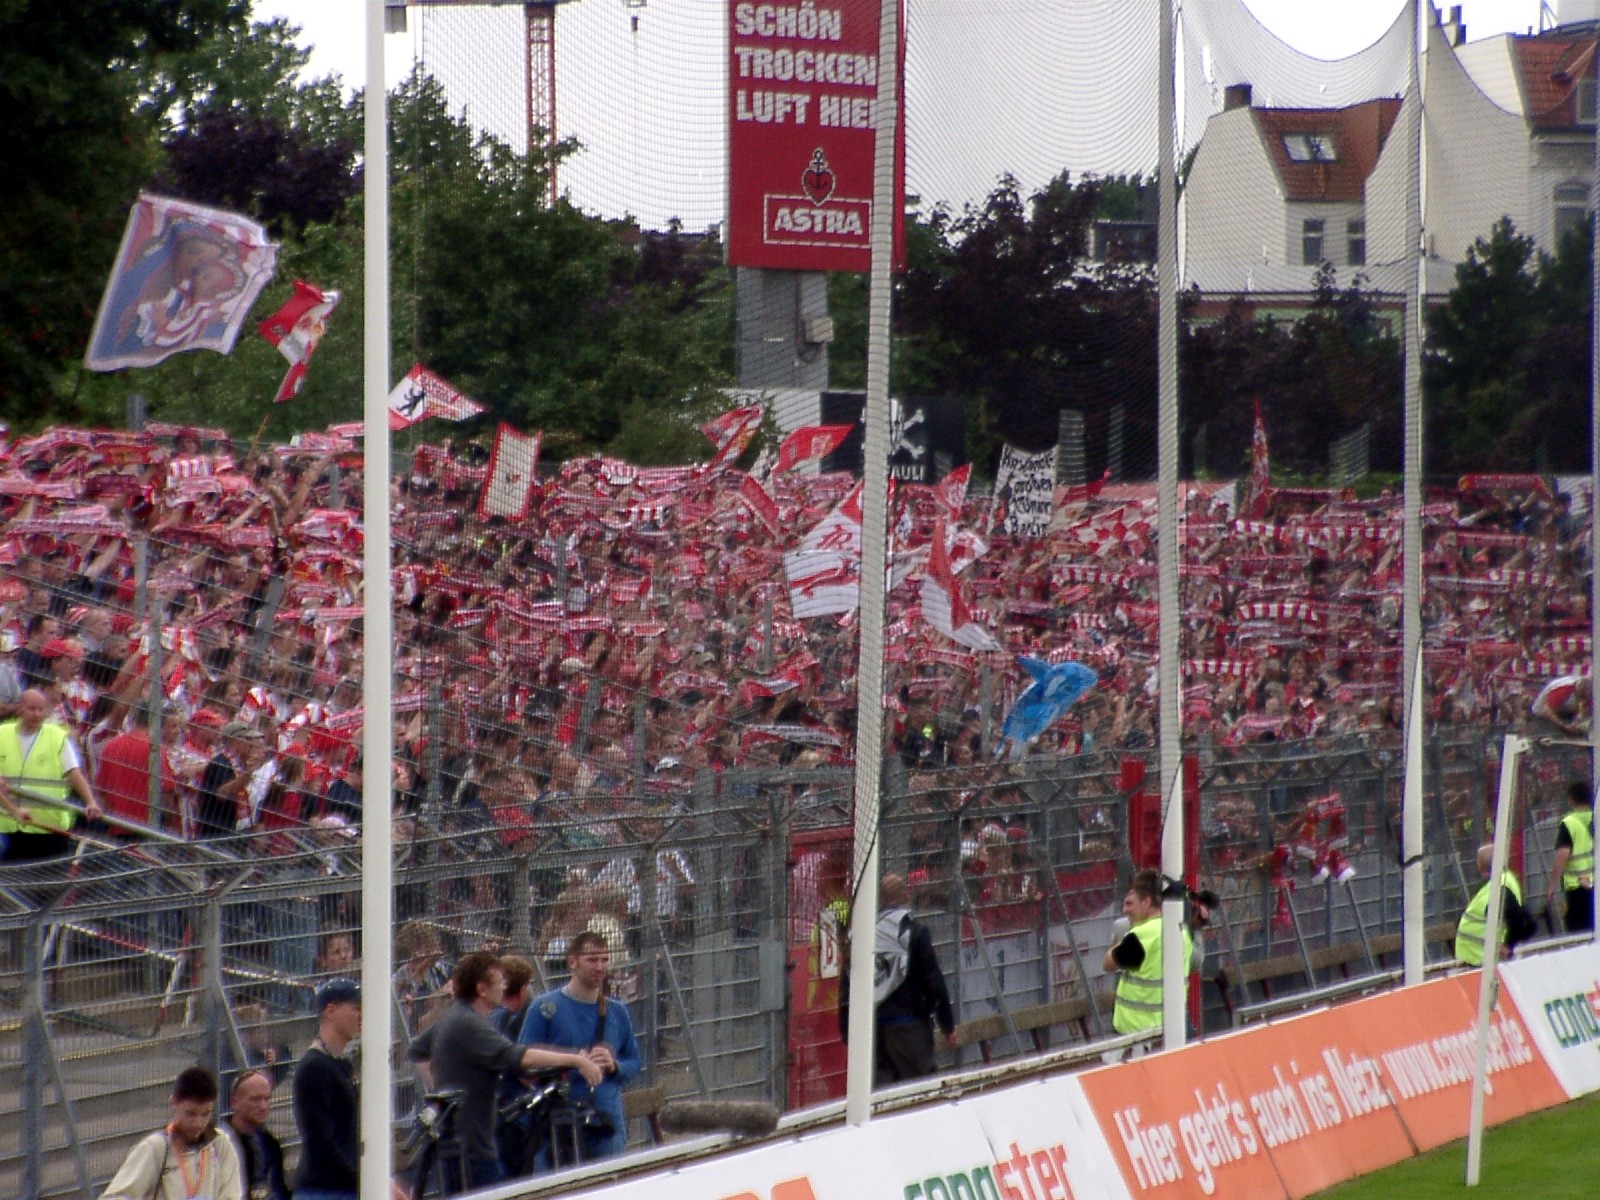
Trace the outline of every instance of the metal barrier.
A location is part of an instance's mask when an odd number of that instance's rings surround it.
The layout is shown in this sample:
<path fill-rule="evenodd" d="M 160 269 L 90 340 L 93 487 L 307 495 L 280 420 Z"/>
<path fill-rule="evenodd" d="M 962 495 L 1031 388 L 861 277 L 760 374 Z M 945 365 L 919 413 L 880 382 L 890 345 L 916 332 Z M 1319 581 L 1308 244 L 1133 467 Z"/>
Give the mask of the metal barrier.
<path fill-rule="evenodd" d="M 539 988 L 563 982 L 565 940 L 591 924 L 611 934 L 616 993 L 629 1003 L 646 1062 L 644 1084 L 667 1092 L 766 1098 L 791 1110 L 836 1098 L 844 1087 L 836 1010 L 848 894 L 850 779 L 845 770 L 703 772 L 689 787 L 640 795 L 552 792 L 510 804 L 427 805 L 397 820 L 393 874 L 399 938 L 416 959 L 397 953 L 397 1043 L 436 1007 L 441 962 L 480 946 L 527 954 Z M 268 1065 L 281 1083 L 313 1033 L 308 994 L 319 978 L 352 972 L 358 955 L 360 839 L 336 826 L 196 843 L 151 839 L 110 846 L 85 839 L 72 859 L 0 869 L 0 1092 L 0 1195 L 89 1196 L 108 1178 L 134 1137 L 161 1123 L 171 1077 L 196 1060 L 227 1074 L 245 1063 Z M 1094 1045 L 1110 1034 L 1100 964 L 1130 869 L 1122 760 L 1110 754 L 931 771 L 888 766 L 881 834 L 884 869 L 905 874 L 946 969 L 958 1022 L 986 1022 L 985 1058 Z M 1229 989 L 1206 993 L 1205 1027 L 1226 1025 L 1229 1009 L 1325 999 L 1393 966 L 1400 927 L 1397 821 L 1400 774 L 1395 742 L 1369 736 L 1202 756 L 1201 880 L 1224 894 L 1206 969 Z M 1433 747 L 1449 794 L 1429 796 L 1429 921 L 1452 923 L 1474 882 L 1467 875 L 1495 768 L 1482 737 Z M 1522 861 L 1526 894 L 1542 896 L 1565 777 L 1579 765 L 1569 751 L 1536 750 L 1524 783 Z M 1303 856 L 1275 876 L 1272 865 L 1313 802 L 1337 792 L 1344 811 L 1340 847 L 1356 875 L 1313 885 Z M 293 1142 L 286 1085 L 279 1089 L 273 1126 Z M 417 1088 L 402 1072 L 394 1110 L 403 1119 Z M 973 1043 L 955 1065 L 977 1065 Z"/>

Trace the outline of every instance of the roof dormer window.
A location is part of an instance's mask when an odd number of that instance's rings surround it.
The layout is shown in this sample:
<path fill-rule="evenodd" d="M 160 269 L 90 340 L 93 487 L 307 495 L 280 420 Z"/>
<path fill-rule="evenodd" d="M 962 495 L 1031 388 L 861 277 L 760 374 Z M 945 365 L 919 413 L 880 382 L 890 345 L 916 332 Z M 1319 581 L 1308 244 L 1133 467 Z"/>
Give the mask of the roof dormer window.
<path fill-rule="evenodd" d="M 1578 80 L 1575 92 L 1575 120 L 1579 126 L 1592 127 L 1596 124 L 1597 108 L 1597 79 L 1593 76 Z"/>
<path fill-rule="evenodd" d="M 1327 133 L 1285 133 L 1283 137 L 1283 144 L 1290 161 L 1298 163 L 1329 163 L 1337 161 L 1338 157 L 1333 136 Z"/>

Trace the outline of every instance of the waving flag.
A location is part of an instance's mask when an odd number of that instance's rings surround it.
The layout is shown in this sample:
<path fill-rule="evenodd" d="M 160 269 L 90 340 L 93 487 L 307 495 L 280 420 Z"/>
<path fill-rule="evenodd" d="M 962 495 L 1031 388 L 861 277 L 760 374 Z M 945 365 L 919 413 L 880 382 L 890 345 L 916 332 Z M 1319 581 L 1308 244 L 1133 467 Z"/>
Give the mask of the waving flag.
<path fill-rule="evenodd" d="M 340 293 L 336 291 L 325 292 L 300 280 L 295 280 L 293 295 L 278 311 L 258 326 L 260 334 L 288 360 L 290 367 L 274 399 L 276 403 L 283 403 L 297 394 L 303 383 L 308 364 L 325 332 L 327 319 L 340 302 Z"/>
<path fill-rule="evenodd" d="M 848 424 L 799 428 L 795 430 L 786 437 L 779 450 L 774 473 L 780 473 L 799 465 L 819 460 L 834 452 L 849 435 L 853 427 Z"/>
<path fill-rule="evenodd" d="M 388 400 L 390 431 L 402 430 L 431 416 L 460 422 L 485 411 L 483 406 L 455 389 L 443 379 L 417 363 L 391 392 Z"/>
<path fill-rule="evenodd" d="M 1248 496 L 1241 515 L 1247 518 L 1258 519 L 1265 516 L 1267 503 L 1271 491 L 1268 442 L 1259 399 L 1254 407 L 1254 422 L 1251 451 L 1251 470 L 1248 482 Z"/>
<path fill-rule="evenodd" d="M 488 475 L 476 509 L 480 517 L 498 516 L 518 522 L 527 516 L 536 479 L 536 469 L 540 446 L 540 435 L 525 435 L 502 422 L 498 427 L 489 462 Z"/>
<path fill-rule="evenodd" d="M 759 428 L 764 411 L 757 405 L 732 410 L 719 416 L 701 427 L 701 431 L 716 447 L 712 459 L 705 465 L 706 469 L 715 469 L 728 465 L 738 458 L 750 444 Z"/>
<path fill-rule="evenodd" d="M 927 571 L 923 578 L 920 595 L 920 608 L 925 621 L 944 636 L 973 651 L 998 651 L 1001 646 L 984 626 L 972 620 L 971 613 L 961 596 L 946 546 L 946 531 L 942 517 L 937 523 L 931 545 Z"/>
<path fill-rule="evenodd" d="M 757 479 L 751 475 L 745 475 L 740 481 L 738 498 L 762 523 L 773 537 L 779 534 L 779 513 L 776 504 Z"/>
<path fill-rule="evenodd" d="M 85 367 L 97 371 L 153 366 L 176 353 L 200 348 L 230 354 L 250 307 L 274 274 L 277 249 L 262 226 L 240 215 L 159 196 L 141 194 L 130 212 L 121 245 L 100 306 L 86 352 Z"/>
<path fill-rule="evenodd" d="M 934 488 L 934 497 L 952 519 L 958 518 L 966 496 L 971 470 L 970 463 L 951 471 Z"/>
<path fill-rule="evenodd" d="M 859 584 L 861 565 L 862 484 L 858 483 L 832 512 L 807 534 L 799 549 L 783 556 L 794 615 L 797 619 L 852 612 L 859 606 Z"/>
<path fill-rule="evenodd" d="M 1093 669 L 1074 661 L 1052 664 L 1029 657 L 1020 657 L 1019 661 L 1032 677 L 1032 682 L 1014 703 L 1004 722 L 1003 735 L 1017 747 L 1025 746 L 1045 731 L 1098 681 Z"/>

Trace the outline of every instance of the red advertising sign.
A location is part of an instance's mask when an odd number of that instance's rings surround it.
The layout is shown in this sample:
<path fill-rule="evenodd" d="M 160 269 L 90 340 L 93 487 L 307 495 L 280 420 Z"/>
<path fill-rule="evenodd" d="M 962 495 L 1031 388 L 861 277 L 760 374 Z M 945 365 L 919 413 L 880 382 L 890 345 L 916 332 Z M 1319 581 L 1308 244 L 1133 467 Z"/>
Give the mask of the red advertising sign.
<path fill-rule="evenodd" d="M 728 259 L 735 266 L 818 271 L 865 271 L 869 269 L 875 145 L 874 104 L 878 91 L 879 0 L 829 0 L 769 3 L 729 0 L 729 168 Z M 904 137 L 897 139 L 895 162 L 894 262 L 897 269 L 903 264 L 903 215 Z M 897 89 L 897 106 L 903 113 L 903 87 Z"/>

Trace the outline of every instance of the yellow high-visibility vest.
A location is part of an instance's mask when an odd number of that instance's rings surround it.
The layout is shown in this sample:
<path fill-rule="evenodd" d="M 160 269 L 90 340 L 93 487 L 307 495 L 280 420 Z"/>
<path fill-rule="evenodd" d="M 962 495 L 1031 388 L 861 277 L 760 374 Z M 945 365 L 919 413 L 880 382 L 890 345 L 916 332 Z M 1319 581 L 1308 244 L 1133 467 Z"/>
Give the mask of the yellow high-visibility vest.
<path fill-rule="evenodd" d="M 1132 928 L 1129 932 L 1138 938 L 1144 948 L 1144 959 L 1138 968 L 1123 971 L 1117 985 L 1112 1025 L 1117 1033 L 1128 1034 L 1161 1027 L 1163 1017 L 1162 917 L 1158 915 Z M 1182 927 L 1185 965 L 1191 961 L 1193 936 L 1188 927 Z M 1186 969 L 1183 977 L 1186 999 L 1188 978 Z"/>
<path fill-rule="evenodd" d="M 1572 850 L 1561 877 L 1561 885 L 1564 890 L 1572 890 L 1582 887 L 1593 888 L 1594 856 L 1594 841 L 1592 823 L 1593 813 L 1576 810 L 1568 812 L 1562 819 L 1561 824 L 1567 830 L 1572 842 Z"/>
<path fill-rule="evenodd" d="M 1466 965 L 1481 966 L 1483 961 L 1490 882 L 1486 881 L 1474 896 L 1460 918 L 1454 947 L 1455 957 Z M 1511 870 L 1503 871 L 1502 886 L 1521 903 L 1522 893 L 1519 882 Z M 1508 937 L 1503 922 L 1499 932 L 1499 940 L 1503 945 Z"/>
<path fill-rule="evenodd" d="M 46 721 L 40 728 L 27 755 L 23 755 L 18 721 L 13 720 L 0 725 L 0 776 L 10 781 L 26 780 L 22 786 L 41 796 L 66 799 L 70 789 L 61 766 L 62 749 L 69 735 L 62 726 Z M 20 796 L 15 800 L 30 810 L 37 825 L 23 828 L 7 814 L 0 813 L 0 834 L 40 833 L 39 824 L 63 833 L 71 829 L 78 816 L 72 809 L 40 803 Z"/>

